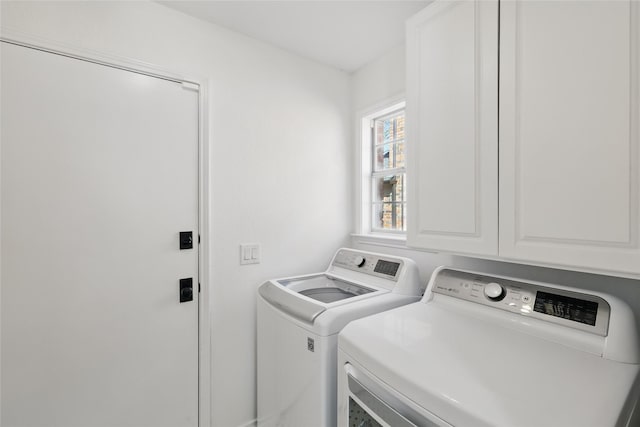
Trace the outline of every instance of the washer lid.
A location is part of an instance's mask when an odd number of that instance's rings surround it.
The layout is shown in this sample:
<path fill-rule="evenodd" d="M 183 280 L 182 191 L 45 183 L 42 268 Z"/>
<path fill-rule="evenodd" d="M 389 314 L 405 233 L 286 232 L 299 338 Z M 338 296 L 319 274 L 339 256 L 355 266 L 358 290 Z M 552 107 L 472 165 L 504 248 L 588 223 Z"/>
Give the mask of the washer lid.
<path fill-rule="evenodd" d="M 372 288 L 350 282 L 325 274 L 313 275 L 269 281 L 260 286 L 258 290 L 260 295 L 272 305 L 302 321 L 313 323 L 316 318 L 327 309 L 345 302 L 349 299 L 377 293 L 385 293 L 389 291 Z"/>
<path fill-rule="evenodd" d="M 318 274 L 318 275 L 276 280 L 276 283 L 285 288 L 321 302 L 328 303 L 337 301 L 370 293 L 376 291 L 376 289 L 360 285 L 325 274 Z"/>
<path fill-rule="evenodd" d="M 351 322 L 339 335 L 339 347 L 347 354 L 349 361 L 357 363 L 393 389 L 452 425 L 521 427 L 564 426 L 597 427 L 623 425 L 632 404 L 630 396 L 638 375 L 639 365 L 617 362 L 523 333 L 496 322 L 491 322 L 433 301 L 428 304 L 416 303 Z"/>

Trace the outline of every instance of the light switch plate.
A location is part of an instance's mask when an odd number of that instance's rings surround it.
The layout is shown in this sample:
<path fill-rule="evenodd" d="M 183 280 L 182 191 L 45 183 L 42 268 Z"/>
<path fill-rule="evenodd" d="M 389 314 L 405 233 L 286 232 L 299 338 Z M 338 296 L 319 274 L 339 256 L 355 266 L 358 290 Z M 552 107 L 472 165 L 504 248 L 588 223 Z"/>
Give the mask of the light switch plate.
<path fill-rule="evenodd" d="M 240 265 L 252 264 L 256 264 L 260 263 L 260 257 L 261 253 L 260 249 L 260 245 L 255 243 L 251 244 L 240 244 Z"/>

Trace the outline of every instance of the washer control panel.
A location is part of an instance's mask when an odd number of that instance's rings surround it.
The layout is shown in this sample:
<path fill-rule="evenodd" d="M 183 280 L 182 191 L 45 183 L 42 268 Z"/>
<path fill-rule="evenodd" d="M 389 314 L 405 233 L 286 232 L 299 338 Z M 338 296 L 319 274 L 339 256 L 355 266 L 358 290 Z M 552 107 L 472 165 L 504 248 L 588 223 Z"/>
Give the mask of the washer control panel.
<path fill-rule="evenodd" d="M 433 285 L 432 292 L 442 294 L 510 312 L 543 320 L 565 326 L 594 333 L 603 336 L 607 335 L 610 310 L 609 304 L 603 299 L 597 296 L 542 285 L 451 269 L 442 269 L 436 277 Z"/>
<path fill-rule="evenodd" d="M 331 265 L 379 277 L 390 280 L 397 281 L 403 268 L 403 260 L 392 257 L 384 257 L 368 253 L 343 249 L 337 252 Z"/>

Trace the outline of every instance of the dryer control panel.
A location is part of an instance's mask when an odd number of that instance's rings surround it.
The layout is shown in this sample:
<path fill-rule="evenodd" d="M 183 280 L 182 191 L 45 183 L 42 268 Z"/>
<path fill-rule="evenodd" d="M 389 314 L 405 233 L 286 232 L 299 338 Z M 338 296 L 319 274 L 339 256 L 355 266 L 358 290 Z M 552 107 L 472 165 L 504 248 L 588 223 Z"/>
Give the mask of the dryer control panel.
<path fill-rule="evenodd" d="M 331 265 L 383 278 L 389 280 L 397 281 L 403 268 L 403 260 L 392 257 L 385 257 L 375 254 L 343 249 L 337 252 Z"/>
<path fill-rule="evenodd" d="M 605 300 L 597 296 L 537 284 L 449 269 L 442 269 L 434 281 L 432 292 L 446 295 L 518 314 L 536 318 L 561 325 L 597 334 L 603 336 L 607 336 L 610 311 L 610 306 Z"/>

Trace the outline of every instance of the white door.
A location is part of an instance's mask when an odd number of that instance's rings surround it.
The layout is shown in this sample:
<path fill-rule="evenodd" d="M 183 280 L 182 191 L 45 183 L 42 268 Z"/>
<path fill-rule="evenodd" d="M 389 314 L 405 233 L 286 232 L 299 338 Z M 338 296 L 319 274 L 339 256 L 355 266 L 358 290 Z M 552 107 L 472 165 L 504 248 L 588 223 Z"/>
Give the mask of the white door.
<path fill-rule="evenodd" d="M 95 426 L 176 427 L 197 425 L 198 391 L 198 92 L 175 82 L 1 42 L 1 127 L 1 274 L 2 426 L 90 427 Z M 194 301 L 179 303 L 179 279 L 193 278 Z M 194 249 L 179 250 L 180 231 L 193 231 Z"/>
<path fill-rule="evenodd" d="M 640 10 L 638 1 L 561 1 L 549 2 L 516 1 L 502 3 L 500 13 L 500 255 L 508 258 L 635 273 L 640 273 Z"/>
<path fill-rule="evenodd" d="M 408 153 L 407 176 L 410 202 L 408 206 L 407 241 L 410 246 L 473 254 L 496 255 L 498 250 L 498 198 L 497 166 L 498 146 L 497 124 L 498 46 L 498 1 L 436 1 L 407 21 L 407 149 Z"/>

